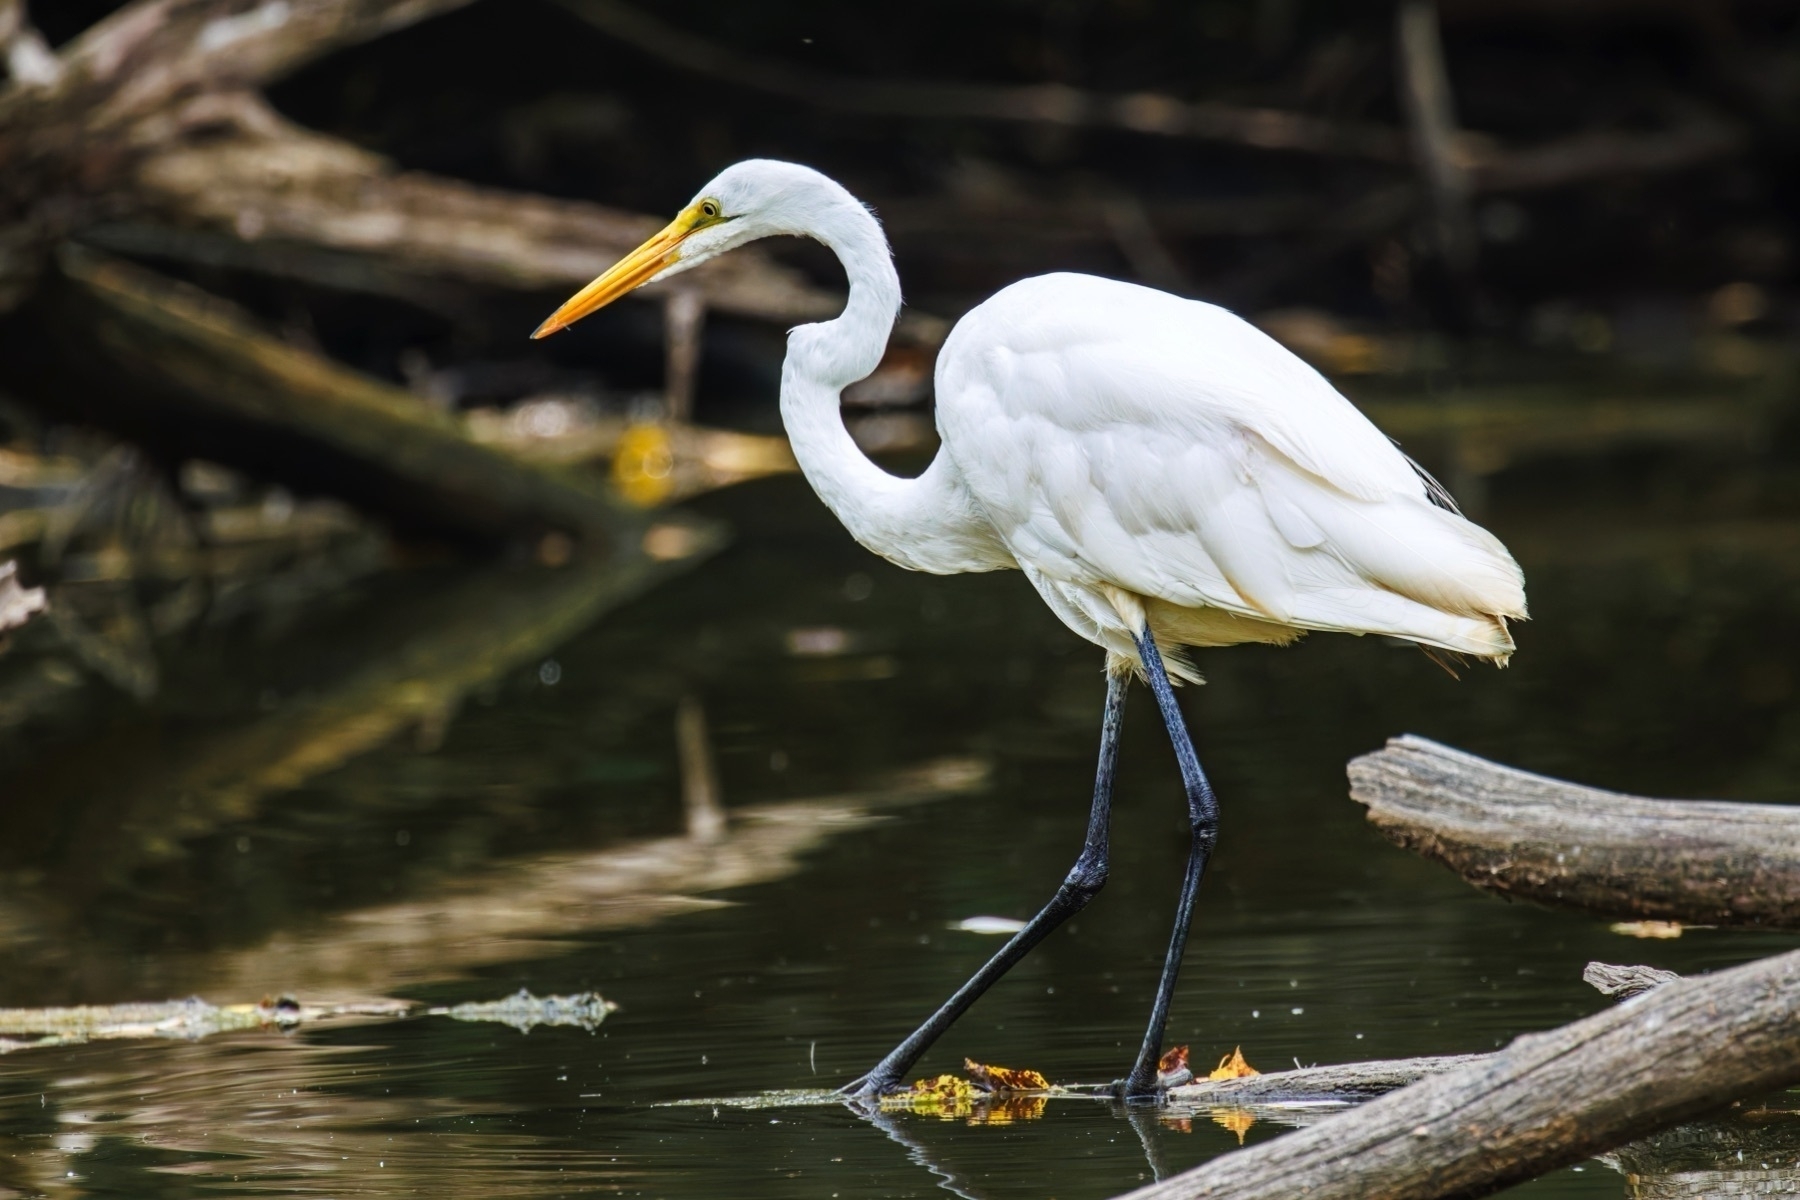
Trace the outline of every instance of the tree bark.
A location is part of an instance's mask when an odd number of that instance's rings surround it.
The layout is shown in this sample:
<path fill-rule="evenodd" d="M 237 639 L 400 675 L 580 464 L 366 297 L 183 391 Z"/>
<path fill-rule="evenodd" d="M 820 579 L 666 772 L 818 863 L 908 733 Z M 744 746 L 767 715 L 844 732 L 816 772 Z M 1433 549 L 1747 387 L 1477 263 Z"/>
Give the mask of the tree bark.
<path fill-rule="evenodd" d="M 1646 799 L 1537 776 L 1409 735 L 1391 740 L 1386 748 L 1355 760 L 1348 766 L 1352 798 L 1369 807 L 1368 818 L 1391 840 L 1450 867 L 1478 887 L 1508 895 L 1615 916 L 1704 924 L 1800 928 L 1800 809 L 1776 805 Z"/>
<path fill-rule="evenodd" d="M 1473 1065 L 1429 1078 L 1363 1106 L 1247 1150 L 1226 1154 L 1182 1175 L 1130 1193 L 1131 1200 L 1290 1200 L 1429 1200 L 1486 1195 L 1742 1098 L 1800 1081 L 1800 950 L 1700 978 L 1681 979 L 1557 1030 L 1525 1036 Z"/>
<path fill-rule="evenodd" d="M 254 87 L 273 80 L 326 53 L 464 5 L 470 0 L 138 0 L 92 26 L 57 56 L 55 78 L 48 82 L 16 80 L 0 94 L 0 312 L 11 308 L 31 289 L 50 244 L 110 212 L 128 211 L 132 200 L 120 187 L 142 155 L 181 136 L 190 123 L 207 120 L 205 100 L 213 93 Z"/>

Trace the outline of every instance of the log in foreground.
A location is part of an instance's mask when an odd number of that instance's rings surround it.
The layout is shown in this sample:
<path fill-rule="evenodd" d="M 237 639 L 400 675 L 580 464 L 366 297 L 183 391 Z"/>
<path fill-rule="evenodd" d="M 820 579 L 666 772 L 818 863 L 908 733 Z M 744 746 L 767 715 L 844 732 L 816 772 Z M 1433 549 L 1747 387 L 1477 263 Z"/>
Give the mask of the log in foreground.
<path fill-rule="evenodd" d="M 1311 1200 L 1435 1200 L 1440 1197 L 1485 1195 L 1744 1097 L 1800 1081 L 1800 950 L 1703 977 L 1676 980 L 1586 1019 L 1540 1034 L 1526 1035 L 1473 1065 L 1429 1078 L 1356 1109 L 1252 1148 L 1227 1154 L 1181 1175 L 1128 1194 L 1132 1200 L 1260 1200 L 1304 1196 Z"/>
<path fill-rule="evenodd" d="M 1698 924 L 1800 928 L 1800 810 L 1782 805 L 1648 799 L 1560 781 L 1500 765 L 1409 734 L 1391 740 L 1385 748 L 1350 762 L 1350 797 L 1368 806 L 1368 818 L 1393 842 L 1445 864 L 1478 887 L 1508 895 L 1620 917 L 1648 918 Z"/>

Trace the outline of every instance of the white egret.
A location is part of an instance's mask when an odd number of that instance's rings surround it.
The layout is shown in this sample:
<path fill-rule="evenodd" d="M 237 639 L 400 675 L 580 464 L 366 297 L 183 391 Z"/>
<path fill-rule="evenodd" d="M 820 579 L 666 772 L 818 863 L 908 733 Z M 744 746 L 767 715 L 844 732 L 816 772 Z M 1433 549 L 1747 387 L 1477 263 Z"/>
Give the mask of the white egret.
<path fill-rule="evenodd" d="M 755 239 L 781 234 L 816 238 L 841 259 L 850 290 L 841 316 L 791 330 L 781 383 L 780 410 L 799 465 L 816 492 L 862 545 L 902 567 L 940 574 L 1018 568 L 1069 628 L 1105 650 L 1108 687 L 1096 783 L 1084 849 L 1049 904 L 923 1025 L 847 1091 L 867 1098 L 892 1090 L 932 1042 L 1003 973 L 1096 894 L 1106 879 L 1112 781 L 1127 682 L 1138 675 L 1151 689 L 1177 756 L 1189 807 L 1191 846 L 1170 943 L 1141 1051 L 1119 1089 L 1128 1100 L 1155 1097 L 1162 1038 L 1198 887 L 1217 836 L 1217 806 L 1176 704 L 1169 674 L 1198 681 L 1181 649 L 1251 642 L 1288 643 L 1310 630 L 1386 635 L 1504 665 L 1513 648 L 1506 621 L 1526 617 L 1522 573 L 1497 538 L 1459 515 L 1439 488 L 1316 372 L 1261 331 L 1222 308 L 1122 282 L 1063 272 L 1011 284 L 961 318 L 944 343 L 934 372 L 940 451 L 917 479 L 892 476 L 860 453 L 841 420 L 840 391 L 877 368 L 902 301 L 890 249 L 876 218 L 842 186 L 807 166 L 755 159 L 726 168 L 664 229 L 565 303 L 532 336 L 554 333 L 642 284 L 671 276 Z"/>

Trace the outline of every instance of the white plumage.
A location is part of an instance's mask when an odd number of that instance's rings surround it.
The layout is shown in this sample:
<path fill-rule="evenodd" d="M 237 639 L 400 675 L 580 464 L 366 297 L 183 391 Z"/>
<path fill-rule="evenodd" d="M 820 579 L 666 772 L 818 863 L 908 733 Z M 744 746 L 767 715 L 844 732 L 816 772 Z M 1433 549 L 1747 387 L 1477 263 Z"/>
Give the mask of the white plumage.
<path fill-rule="evenodd" d="M 805 166 L 753 160 L 725 170 L 663 231 L 571 299 L 533 335 L 552 333 L 641 284 L 678 272 L 759 236 L 808 235 L 828 245 L 845 265 L 850 295 L 839 318 L 791 330 L 781 386 L 781 413 L 802 472 L 859 543 L 902 566 L 941 574 L 1018 567 L 1071 630 L 1105 648 L 1110 675 L 1093 804 L 1084 849 L 1050 902 L 950 999 L 846 1093 L 868 1102 L 899 1086 L 905 1072 L 984 990 L 1099 891 L 1106 878 L 1114 765 L 1129 673 L 1142 672 L 1155 697 L 1184 780 L 1192 842 L 1176 920 L 1145 1039 L 1118 1095 L 1143 1100 L 1161 1092 L 1160 1050 L 1196 896 L 1218 832 L 1218 808 L 1163 668 L 1195 680 L 1178 647 L 1290 641 L 1311 629 L 1383 634 L 1504 663 L 1513 648 L 1506 621 L 1526 616 L 1522 573 L 1497 539 L 1433 498 L 1433 484 L 1320 375 L 1259 330 L 1223 309 L 1126 283 L 1067 273 L 1015 283 L 965 315 L 942 346 L 935 375 L 940 452 L 916 480 L 891 476 L 860 453 L 841 421 L 840 391 L 878 367 L 901 302 L 888 246 L 874 217 L 839 185 Z"/>
<path fill-rule="evenodd" d="M 1432 501 L 1424 479 L 1400 451 L 1314 370 L 1253 326 L 1221 308 L 1130 284 L 1060 273 L 1015 283 L 969 313 L 950 335 L 938 367 L 938 421 L 946 452 L 1018 564 L 1062 620 L 1119 659 L 1135 657 L 1117 591 L 1143 599 L 1159 642 L 1203 646 L 1249 641 L 1287 642 L 1306 629 L 1386 634 L 1502 662 L 1512 649 L 1505 619 L 1526 615 L 1521 573 L 1499 542 L 1484 530 Z"/>
<path fill-rule="evenodd" d="M 898 479 L 871 464 L 847 437 L 839 412 L 839 392 L 877 367 L 901 301 L 888 247 L 875 218 L 842 187 L 810 168 L 755 159 L 727 169 L 664 231 L 565 305 L 537 333 L 554 332 L 644 281 L 674 274 L 745 242 L 774 234 L 810 235 L 836 250 L 850 281 L 850 299 L 840 318 L 793 330 L 783 376 L 782 411 L 800 466 L 821 496 L 864 546 L 905 567 L 943 573 L 1018 567 L 1070 629 L 1105 648 L 1114 670 L 1138 662 L 1133 636 L 1146 618 L 1164 648 L 1289 641 L 1310 630 L 1384 634 L 1503 663 L 1514 648 L 1506 622 L 1526 616 L 1522 574 L 1497 538 L 1433 499 L 1426 480 L 1404 455 L 1317 372 L 1258 329 L 1222 308 L 1126 283 L 1078 274 L 1052 274 L 1014 283 L 968 313 L 952 330 L 937 361 L 935 394 L 942 451 L 919 480 Z M 1195 677 L 1178 656 L 1171 669 Z"/>

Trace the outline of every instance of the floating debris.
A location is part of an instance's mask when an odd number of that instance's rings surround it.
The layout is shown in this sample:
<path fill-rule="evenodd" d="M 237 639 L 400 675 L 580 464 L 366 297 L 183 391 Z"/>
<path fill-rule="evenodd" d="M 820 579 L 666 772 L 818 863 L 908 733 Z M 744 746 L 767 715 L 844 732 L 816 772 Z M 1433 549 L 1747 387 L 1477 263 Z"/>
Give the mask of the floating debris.
<path fill-rule="evenodd" d="M 1257 1076 L 1262 1073 L 1250 1066 L 1242 1054 L 1241 1047 L 1236 1047 L 1233 1051 L 1221 1058 L 1219 1064 L 1208 1076 L 1208 1081 L 1224 1081 Z"/>
<path fill-rule="evenodd" d="M 1610 925 L 1610 931 L 1616 934 L 1644 939 L 1672 939 L 1681 937 L 1685 928 L 1681 922 L 1655 920 L 1640 920 L 1614 923 Z"/>
<path fill-rule="evenodd" d="M 537 1026 L 576 1026 L 592 1032 L 619 1006 L 590 991 L 567 996 L 537 997 L 522 987 L 517 993 L 497 1001 L 467 1003 L 428 1009 L 424 1015 L 443 1016 L 462 1021 L 483 1021 L 504 1024 L 527 1034 Z"/>
<path fill-rule="evenodd" d="M 329 1017 L 349 1016 L 404 1017 L 413 1008 L 407 1001 L 381 1000 L 321 1006 L 305 1005 L 290 997 L 268 998 L 253 1004 L 214 1005 L 196 996 L 177 1001 L 45 1008 L 0 1009 L 0 1035 L 16 1035 L 0 1043 L 0 1052 L 85 1043 L 94 1040 L 157 1038 L 192 1040 L 227 1032 L 264 1029 L 290 1029 L 303 1023 Z"/>
<path fill-rule="evenodd" d="M 960 921 L 949 923 L 948 928 L 952 930 L 984 935 L 1008 935 L 1016 933 L 1024 929 L 1027 923 L 1022 920 L 995 916 L 979 915 L 966 918 Z"/>
<path fill-rule="evenodd" d="M 526 1033 L 540 1025 L 577 1026 L 592 1031 L 618 1006 L 593 992 L 539 998 L 523 989 L 501 1000 L 427 1009 L 409 1001 L 383 998 L 326 1004 L 304 1003 L 291 997 L 266 998 L 256 1003 L 215 1005 L 196 996 L 177 1001 L 46 1008 L 0 1009 L 0 1052 L 80 1044 L 95 1040 L 160 1038 L 194 1040 L 223 1033 L 259 1030 L 289 1031 L 301 1025 L 334 1018 L 356 1017 L 398 1020 L 436 1014 L 466 1021 L 489 1021 L 507 1025 Z"/>

